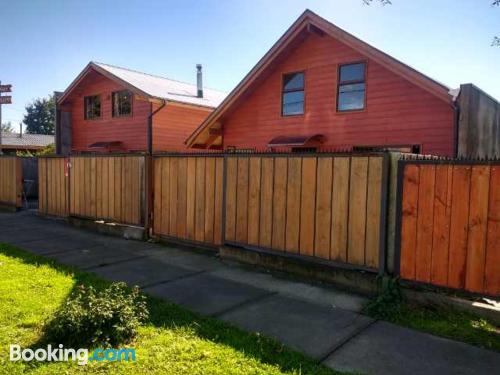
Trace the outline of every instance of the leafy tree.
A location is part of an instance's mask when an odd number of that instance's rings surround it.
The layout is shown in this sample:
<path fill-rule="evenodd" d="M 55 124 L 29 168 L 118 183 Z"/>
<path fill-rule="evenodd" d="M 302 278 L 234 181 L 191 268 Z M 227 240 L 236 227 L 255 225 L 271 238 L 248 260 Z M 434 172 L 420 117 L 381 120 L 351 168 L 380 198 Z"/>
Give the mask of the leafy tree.
<path fill-rule="evenodd" d="M 2 123 L 1 126 L 1 131 L 5 132 L 9 132 L 10 133 L 14 132 L 14 129 L 11 122 L 9 121 L 10 122 Z"/>
<path fill-rule="evenodd" d="M 49 96 L 48 98 L 38 98 L 25 107 L 26 111 L 23 122 L 26 126 L 26 132 L 33 134 L 42 134 L 53 135 L 55 127 L 55 101 L 53 96 Z"/>

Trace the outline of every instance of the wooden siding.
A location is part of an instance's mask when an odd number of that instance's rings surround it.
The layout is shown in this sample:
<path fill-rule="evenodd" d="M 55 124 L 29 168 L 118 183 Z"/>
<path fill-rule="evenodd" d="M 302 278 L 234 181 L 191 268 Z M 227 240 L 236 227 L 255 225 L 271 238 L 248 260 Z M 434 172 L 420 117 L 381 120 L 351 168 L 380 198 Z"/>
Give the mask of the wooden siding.
<path fill-rule="evenodd" d="M 247 92 L 235 107 L 221 119 L 225 147 L 264 149 L 272 138 L 282 135 L 304 135 L 323 134 L 326 138 L 323 148 L 349 148 L 353 146 L 376 145 L 421 145 L 421 153 L 452 156 L 454 151 L 454 113 L 451 105 L 427 92 L 329 36 L 320 36 L 312 32 L 302 43 L 289 53 L 285 60 L 273 64 L 253 88 Z M 354 62 L 367 61 L 366 94 L 366 109 L 356 112 L 336 113 L 337 72 L 339 64 Z M 300 116 L 281 117 L 281 94 L 282 74 L 296 71 L 305 71 L 305 114 Z"/>
<path fill-rule="evenodd" d="M 256 156 L 228 156 L 226 162 L 226 209 L 225 237 L 226 243 L 270 249 L 281 252 L 302 255 L 374 269 L 379 269 L 383 202 L 384 157 L 378 156 Z"/>
<path fill-rule="evenodd" d="M 404 279 L 473 292 L 492 295 L 500 295 L 500 241 L 499 234 L 500 210 L 500 164 L 485 164 L 421 163 L 415 162 L 404 165 L 402 184 L 400 262 L 400 274 Z"/>
<path fill-rule="evenodd" d="M 150 112 L 151 104 L 147 101 L 134 97 L 132 115 L 124 117 L 112 117 L 112 102 L 111 95 L 113 91 L 123 90 L 124 87 L 92 70 L 83 80 L 68 98 L 63 109 L 71 112 L 72 134 L 72 150 L 77 151 L 88 151 L 90 145 L 96 142 L 122 141 L 124 150 L 147 150 L 147 118 Z M 84 120 L 84 96 L 101 95 L 101 118 L 93 120 Z"/>
<path fill-rule="evenodd" d="M 135 225 L 140 225 L 144 224 L 145 208 L 144 201 L 145 197 L 144 156 L 131 155 L 127 156 L 72 156 L 70 174 L 70 215 L 75 216 Z"/>
<path fill-rule="evenodd" d="M 22 203 L 22 166 L 20 158 L 14 157 L 2 156 L 0 159 L 0 204 L 17 207 L 21 207 Z"/>
<path fill-rule="evenodd" d="M 211 245 L 222 245 L 222 213 L 223 173 L 224 161 L 223 157 L 212 156 L 208 157 L 202 156 L 156 156 L 153 163 L 154 172 L 154 234 L 161 236 L 204 243 Z"/>
<path fill-rule="evenodd" d="M 207 108 L 181 105 L 169 103 L 153 117 L 153 149 L 155 152 L 162 151 L 182 151 L 187 149 L 184 142 L 191 133 L 199 126 L 212 110 Z M 157 104 L 153 104 L 153 112 L 161 105 Z"/>
<path fill-rule="evenodd" d="M 43 215 L 47 215 L 65 217 L 69 215 L 69 179 L 67 173 L 67 169 L 65 165 L 69 160 L 61 157 L 40 157 L 38 163 L 38 184 L 39 188 L 38 205 L 38 212 Z"/>

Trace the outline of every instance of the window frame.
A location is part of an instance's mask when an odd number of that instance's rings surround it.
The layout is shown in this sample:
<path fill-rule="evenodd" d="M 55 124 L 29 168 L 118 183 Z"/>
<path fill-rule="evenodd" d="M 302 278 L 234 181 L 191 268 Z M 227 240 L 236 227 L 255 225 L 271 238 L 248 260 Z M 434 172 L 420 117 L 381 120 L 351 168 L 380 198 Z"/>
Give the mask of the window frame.
<path fill-rule="evenodd" d="M 93 95 L 85 95 L 84 98 L 84 119 L 85 121 L 89 121 L 98 120 L 102 118 L 102 104 L 101 95 L 99 94 L 95 94 Z M 93 98 L 95 97 L 99 98 L 100 105 L 99 116 L 93 117 L 87 117 L 87 98 Z"/>
<path fill-rule="evenodd" d="M 281 117 L 287 118 L 290 117 L 304 116 L 306 109 L 306 73 L 304 69 L 299 71 L 294 71 L 286 72 L 282 73 L 281 78 L 281 85 L 280 89 L 281 101 L 281 106 L 280 111 Z M 284 114 L 284 94 L 292 92 L 298 92 L 303 91 L 303 109 L 302 113 L 292 114 Z M 303 74 L 303 88 L 300 90 L 292 90 L 284 91 L 284 86 L 285 76 L 292 74 Z"/>
<path fill-rule="evenodd" d="M 364 60 L 355 61 L 351 62 L 338 64 L 337 73 L 337 84 L 336 107 L 336 112 L 341 114 L 344 113 L 361 112 L 366 111 L 367 105 L 367 73 L 368 61 Z M 340 109 L 339 106 L 340 90 L 341 86 L 346 85 L 354 84 L 358 84 L 363 82 L 364 86 L 364 90 L 363 107 L 358 109 Z M 355 65 L 357 64 L 364 64 L 364 80 L 354 80 L 346 81 L 341 83 L 341 67 L 351 65 Z"/>
<path fill-rule="evenodd" d="M 121 90 L 113 91 L 112 90 L 111 97 L 111 117 L 113 118 L 132 117 L 133 115 L 133 105 L 134 103 L 133 94 L 130 90 L 126 89 Z M 114 98 L 115 94 L 118 94 L 123 92 L 127 92 L 130 96 L 130 113 L 126 114 L 115 114 L 114 102 Z"/>

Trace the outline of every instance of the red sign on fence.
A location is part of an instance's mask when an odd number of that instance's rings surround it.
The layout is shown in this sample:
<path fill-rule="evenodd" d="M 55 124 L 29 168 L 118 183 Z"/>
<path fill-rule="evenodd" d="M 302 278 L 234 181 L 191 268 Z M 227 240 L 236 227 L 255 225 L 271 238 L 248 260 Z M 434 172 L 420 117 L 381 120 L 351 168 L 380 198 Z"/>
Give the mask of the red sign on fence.
<path fill-rule="evenodd" d="M 10 96 L 0 96 L 0 104 L 11 104 L 12 102 L 12 97 Z"/>

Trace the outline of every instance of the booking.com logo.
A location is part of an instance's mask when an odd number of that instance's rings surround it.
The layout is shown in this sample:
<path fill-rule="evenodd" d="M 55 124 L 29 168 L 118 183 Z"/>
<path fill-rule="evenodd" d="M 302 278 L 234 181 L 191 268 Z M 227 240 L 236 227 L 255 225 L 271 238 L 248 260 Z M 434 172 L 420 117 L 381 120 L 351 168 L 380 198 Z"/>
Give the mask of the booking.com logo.
<path fill-rule="evenodd" d="M 29 349 L 31 348 L 21 349 L 21 345 L 10 345 L 10 361 L 31 361 L 48 362 L 77 361 L 78 365 L 85 365 L 90 361 L 100 362 L 103 361 L 114 362 L 129 361 L 136 362 L 136 357 L 135 348 L 126 348 L 116 349 L 110 348 L 106 349 L 100 348 L 95 349 L 90 355 L 88 349 L 83 349 L 64 348 L 62 343 L 55 347 L 49 344 L 47 348 Z"/>

